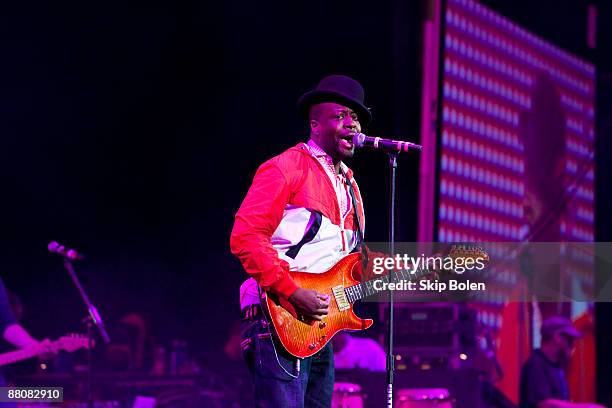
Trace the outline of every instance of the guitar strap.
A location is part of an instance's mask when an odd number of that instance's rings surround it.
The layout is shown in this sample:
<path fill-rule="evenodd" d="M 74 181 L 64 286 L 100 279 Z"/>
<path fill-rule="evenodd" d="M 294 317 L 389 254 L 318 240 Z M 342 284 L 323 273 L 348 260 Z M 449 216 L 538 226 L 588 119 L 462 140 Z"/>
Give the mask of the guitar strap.
<path fill-rule="evenodd" d="M 359 216 L 357 203 L 353 186 L 346 174 L 347 173 L 343 173 L 346 185 L 347 184 L 350 195 L 353 208 L 353 214 L 357 228 L 356 232 L 357 238 L 357 243 L 355 247 L 352 252 L 361 252 L 362 256 L 364 271 L 368 264 L 368 254 L 366 249 L 362 231 L 361 224 Z"/>
<path fill-rule="evenodd" d="M 291 247 L 286 251 L 285 255 L 295 260 L 295 258 L 302 247 L 307 243 L 313 240 L 320 228 L 322 221 L 322 214 L 316 211 L 311 214 L 309 222 L 310 223 L 310 227 L 299 242 Z"/>

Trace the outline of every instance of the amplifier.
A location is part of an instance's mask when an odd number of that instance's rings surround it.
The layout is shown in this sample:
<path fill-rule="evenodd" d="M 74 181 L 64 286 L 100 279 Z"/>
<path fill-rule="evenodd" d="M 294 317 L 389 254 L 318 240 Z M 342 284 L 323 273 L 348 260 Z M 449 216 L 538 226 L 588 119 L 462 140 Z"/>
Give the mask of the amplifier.
<path fill-rule="evenodd" d="M 394 311 L 394 348 L 399 352 L 413 355 L 430 356 L 451 356 L 473 348 L 475 344 L 476 324 L 476 316 L 474 311 L 467 308 L 466 304 L 440 303 L 402 303 L 396 305 Z M 386 320 L 386 306 L 381 312 L 382 318 Z"/>

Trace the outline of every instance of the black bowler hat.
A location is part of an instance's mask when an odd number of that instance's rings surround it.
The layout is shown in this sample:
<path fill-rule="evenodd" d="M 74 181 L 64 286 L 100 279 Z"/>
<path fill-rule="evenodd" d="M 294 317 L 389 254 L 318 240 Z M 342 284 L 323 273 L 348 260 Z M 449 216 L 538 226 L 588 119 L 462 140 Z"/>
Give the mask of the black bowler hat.
<path fill-rule="evenodd" d="M 355 111 L 359 118 L 360 122 L 367 124 L 373 119 L 370 110 L 363 104 L 364 100 L 364 90 L 360 83 L 350 77 L 342 75 L 330 75 L 321 80 L 315 89 L 304 94 L 298 99 L 298 107 L 302 116 L 307 117 L 309 108 L 313 105 L 324 102 L 335 102 L 349 107 Z"/>

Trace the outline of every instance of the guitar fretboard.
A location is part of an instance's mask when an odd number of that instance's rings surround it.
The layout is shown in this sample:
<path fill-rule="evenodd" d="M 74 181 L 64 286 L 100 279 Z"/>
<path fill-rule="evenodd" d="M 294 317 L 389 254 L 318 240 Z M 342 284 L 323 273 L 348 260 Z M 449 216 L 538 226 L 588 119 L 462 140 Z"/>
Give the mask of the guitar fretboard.
<path fill-rule="evenodd" d="M 415 281 L 429 274 L 431 272 L 427 269 L 419 268 L 413 273 L 407 270 L 403 270 L 387 274 L 387 275 L 379 277 L 348 287 L 344 289 L 349 302 L 352 303 L 358 300 L 386 291 L 386 289 L 377 289 L 373 286 L 375 281 L 380 281 L 384 284 L 380 287 L 384 287 L 389 283 L 391 278 L 396 282 L 403 280 L 410 281 Z"/>

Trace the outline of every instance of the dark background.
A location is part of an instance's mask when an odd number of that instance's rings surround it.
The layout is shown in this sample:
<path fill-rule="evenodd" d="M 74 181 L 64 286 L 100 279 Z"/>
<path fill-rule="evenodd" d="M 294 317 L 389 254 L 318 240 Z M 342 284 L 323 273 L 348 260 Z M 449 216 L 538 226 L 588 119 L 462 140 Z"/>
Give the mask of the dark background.
<path fill-rule="evenodd" d="M 420 120 L 421 34 L 424 9 L 421 1 L 370 2 L 362 0 L 335 2 L 317 0 L 306 2 L 225 2 L 108 0 L 103 2 L 62 2 L 24 1 L 1 5 L 0 123 L 1 239 L 0 275 L 25 304 L 24 324 L 38 337 L 52 337 L 78 329 L 85 310 L 59 260 L 46 253 L 46 243 L 54 239 L 87 253 L 89 259 L 79 266 L 81 279 L 109 323 L 128 311 L 143 312 L 158 343 L 185 337 L 195 350 L 218 352 L 238 311 L 238 286 L 245 276 L 228 251 L 228 241 L 234 215 L 259 163 L 306 138 L 305 127 L 295 112 L 295 100 L 328 73 L 349 74 L 362 82 L 375 119 L 367 132 L 418 141 Z M 586 1 L 488 1 L 484 3 L 556 44 L 595 62 L 598 68 L 597 241 L 612 241 L 610 206 L 612 91 L 612 7 L 603 0 L 599 6 L 598 48 L 595 52 L 586 48 Z M 360 153 L 352 163 L 367 203 L 368 241 L 386 241 L 387 159 L 378 153 Z M 399 240 L 416 240 L 416 206 L 418 187 L 418 155 L 400 158 Z M 600 391 L 610 377 L 611 305 L 598 304 Z"/>

